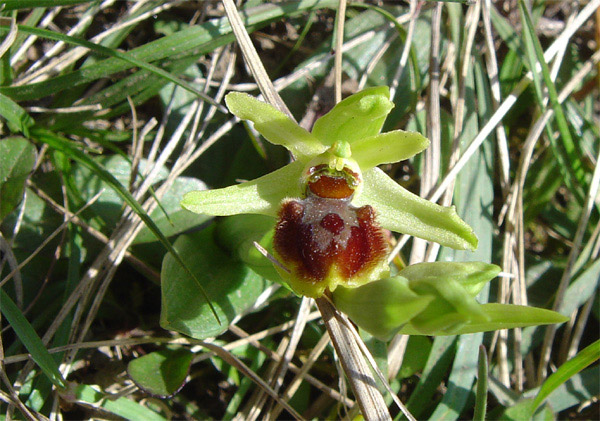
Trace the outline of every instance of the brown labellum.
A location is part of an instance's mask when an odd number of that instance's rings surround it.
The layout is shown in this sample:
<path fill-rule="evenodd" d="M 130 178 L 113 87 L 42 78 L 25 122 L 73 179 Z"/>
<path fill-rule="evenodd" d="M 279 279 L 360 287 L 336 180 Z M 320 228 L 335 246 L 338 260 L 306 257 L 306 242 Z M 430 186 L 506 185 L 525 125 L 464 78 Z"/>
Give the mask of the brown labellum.
<path fill-rule="evenodd" d="M 291 272 L 292 287 L 300 281 L 307 284 L 307 288 L 300 288 L 302 294 L 316 296 L 312 292 L 310 285 L 322 284 L 318 290 L 318 296 L 325 287 L 335 288 L 338 283 L 354 285 L 370 281 L 370 273 L 377 269 L 380 273 L 387 249 L 387 244 L 381 229 L 376 222 L 374 209 L 369 205 L 358 208 L 351 205 L 350 200 L 354 189 L 349 186 L 344 174 L 340 176 L 321 175 L 309 179 L 307 192 L 308 196 L 304 199 L 293 199 L 282 202 L 275 231 L 274 246 L 277 256 Z M 362 281 L 352 282 L 361 278 L 369 278 Z"/>

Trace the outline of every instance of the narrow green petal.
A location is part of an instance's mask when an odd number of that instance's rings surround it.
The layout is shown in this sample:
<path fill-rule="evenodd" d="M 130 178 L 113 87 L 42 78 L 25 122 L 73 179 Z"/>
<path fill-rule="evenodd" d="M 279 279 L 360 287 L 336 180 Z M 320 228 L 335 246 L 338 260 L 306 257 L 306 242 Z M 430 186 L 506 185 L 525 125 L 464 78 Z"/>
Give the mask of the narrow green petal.
<path fill-rule="evenodd" d="M 476 249 L 478 241 L 470 226 L 458 216 L 454 207 L 443 207 L 431 202 L 411 193 L 399 185 L 377 167 L 363 173 L 364 183 L 364 189 L 361 195 L 354 200 L 353 204 L 360 206 L 370 204 L 376 209 L 378 220 L 382 227 L 394 231 L 411 235 L 431 241 L 456 249 Z"/>
<path fill-rule="evenodd" d="M 298 197 L 300 193 L 299 179 L 304 166 L 301 162 L 296 161 L 257 179 L 228 187 L 214 190 L 193 191 L 185 194 L 181 203 L 181 207 L 196 213 L 217 216 L 226 216 L 246 213 L 276 216 L 281 200 L 287 197 Z"/>
<path fill-rule="evenodd" d="M 271 143 L 284 146 L 293 154 L 296 159 L 305 162 L 309 160 L 313 157 L 323 152 L 327 149 L 317 138 L 300 126 L 287 116 L 270 105 L 255 98 L 248 94 L 237 92 L 231 92 L 225 97 L 225 101 L 231 113 L 244 120 L 249 120 L 253 122 L 256 130 L 264 136 Z"/>
<path fill-rule="evenodd" d="M 369 137 L 359 139 L 352 143 L 352 158 L 358 162 L 362 170 L 365 171 L 381 164 L 393 163 L 410 158 L 426 149 L 430 144 L 429 140 L 419 133 L 400 130 L 393 131 Z"/>
<path fill-rule="evenodd" d="M 324 145 L 331 145 L 337 141 L 345 141 L 352 144 L 353 142 L 363 138 L 373 136 L 379 133 L 387 116 L 394 105 L 389 99 L 389 88 L 385 86 L 364 89 L 338 103 L 334 108 L 315 122 L 312 132 Z"/>

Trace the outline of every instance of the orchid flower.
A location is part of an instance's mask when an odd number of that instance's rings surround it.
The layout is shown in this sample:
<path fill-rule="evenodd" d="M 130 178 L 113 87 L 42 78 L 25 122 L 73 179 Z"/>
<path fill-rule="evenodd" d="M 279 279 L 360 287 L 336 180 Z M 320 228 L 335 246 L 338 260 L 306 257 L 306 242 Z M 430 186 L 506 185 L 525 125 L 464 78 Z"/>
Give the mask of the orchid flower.
<path fill-rule="evenodd" d="M 293 162 L 260 178 L 222 189 L 195 191 L 186 194 L 181 203 L 184 208 L 197 213 L 216 216 L 230 216 L 240 214 L 257 214 L 272 216 L 274 229 L 265 234 L 264 219 L 248 215 L 229 218 L 220 225 L 222 238 L 235 238 L 238 257 L 250 267 L 272 280 L 282 281 L 297 294 L 316 298 L 328 293 L 338 309 L 346 313 L 359 327 L 385 341 L 395 334 L 450 335 L 562 322 L 569 319 L 550 310 L 506 304 L 479 304 L 475 298 L 485 284 L 499 274 L 500 267 L 480 262 L 436 262 L 410 265 L 391 277 L 387 260 L 387 244 L 383 229 L 415 236 L 457 249 L 475 249 L 478 241 L 471 228 L 458 216 L 454 207 L 443 207 L 408 192 L 376 166 L 410 158 L 428 147 L 429 141 L 420 134 L 398 130 L 380 133 L 385 118 L 393 107 L 387 87 L 373 87 L 348 97 L 315 122 L 312 132 L 305 130 L 283 113 L 247 94 L 232 92 L 225 97 L 230 111 L 241 119 L 252 121 L 256 129 L 270 142 L 287 148 L 295 158 Z M 278 263 L 274 266 L 279 275 L 265 269 L 263 255 L 257 261 L 250 245 L 258 232 L 262 233 L 261 244 L 272 250 Z"/>
<path fill-rule="evenodd" d="M 257 179 L 221 189 L 189 192 L 180 203 L 184 208 L 197 213 L 216 216 L 243 214 L 263 214 L 279 218 L 276 228 L 274 245 L 275 255 L 287 269 L 279 269 L 280 274 L 297 294 L 317 297 L 327 290 L 333 291 L 337 286 L 356 287 L 387 276 L 389 270 L 386 260 L 387 247 L 381 228 L 418 237 L 457 249 L 476 249 L 477 239 L 471 228 L 458 216 L 454 207 L 443 207 L 419 197 L 400 186 L 376 166 L 408 159 L 427 148 L 430 142 L 419 133 L 396 130 L 380 134 L 384 121 L 393 107 L 387 87 L 372 87 L 346 98 L 315 122 L 312 132 L 307 131 L 277 109 L 247 94 L 235 92 L 227 94 L 225 101 L 230 111 L 241 119 L 252 121 L 256 130 L 270 142 L 287 148 L 295 159 L 290 164 Z"/>

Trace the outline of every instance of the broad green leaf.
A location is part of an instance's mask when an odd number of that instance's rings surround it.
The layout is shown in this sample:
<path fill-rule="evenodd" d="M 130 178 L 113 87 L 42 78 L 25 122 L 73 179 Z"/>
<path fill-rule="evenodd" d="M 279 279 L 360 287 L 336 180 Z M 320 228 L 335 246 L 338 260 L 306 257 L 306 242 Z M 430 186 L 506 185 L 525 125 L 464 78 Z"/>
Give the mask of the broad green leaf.
<path fill-rule="evenodd" d="M 60 371 L 56 362 L 48 352 L 42 341 L 22 312 L 15 304 L 9 296 L 0 287 L 0 310 L 14 331 L 20 341 L 31 355 L 32 358 L 38 365 L 51 382 L 58 388 L 64 388 L 66 383 Z"/>
<path fill-rule="evenodd" d="M 311 157 L 319 154 L 323 152 L 327 149 L 317 138 L 300 126 L 289 117 L 272 106 L 253 97 L 247 94 L 238 92 L 231 92 L 226 96 L 225 101 L 231 113 L 243 120 L 249 120 L 253 122 L 256 129 L 259 132 L 271 143 L 284 146 L 293 154 L 295 158 L 303 162 L 309 161 Z"/>
<path fill-rule="evenodd" d="M 216 336 L 225 331 L 232 320 L 253 304 L 267 285 L 266 281 L 251 270 L 242 262 L 228 254 L 215 243 L 214 234 L 215 226 L 213 225 L 199 232 L 180 236 L 174 245 L 183 260 L 187 262 L 191 271 L 199 280 L 222 323 L 218 323 L 205 301 L 199 287 L 193 280 L 177 263 L 171 255 L 166 255 L 161 270 L 162 307 L 161 312 L 161 327 L 172 330 L 200 339 Z"/>
<path fill-rule="evenodd" d="M 62 396 L 68 402 L 79 402 L 91 405 L 102 409 L 125 419 L 132 420 L 165 421 L 166 418 L 155 412 L 145 406 L 126 397 L 118 397 L 103 393 L 90 385 L 82 384 L 74 385 L 74 390 L 67 395 Z"/>
<path fill-rule="evenodd" d="M 153 211 L 150 216 L 165 236 L 170 237 L 202 224 L 208 220 L 207 216 L 193 214 L 181 208 L 180 201 L 183 195 L 191 190 L 205 188 L 206 186 L 200 180 L 190 177 L 178 177 L 161 199 L 161 203 L 164 207 L 164 211 L 158 208 Z M 148 227 L 144 226 L 134 240 L 134 244 L 145 243 L 155 241 L 156 237 Z"/>
<path fill-rule="evenodd" d="M 217 221 L 216 236 L 218 244 L 224 247 L 250 267 L 253 271 L 271 281 L 279 283 L 289 288 L 285 283 L 275 268 L 272 262 L 256 249 L 253 242 L 257 242 L 273 255 L 273 242 L 275 219 L 264 215 L 257 215 L 247 214 L 245 215 L 236 215 L 226 218 L 222 218 Z"/>
<path fill-rule="evenodd" d="M 556 416 L 548 406 L 545 406 L 541 408 L 536 412 L 532 414 L 532 399 L 523 399 L 511 407 L 506 409 L 506 410 L 499 419 L 505 421 L 520 421 L 525 419 L 533 421 L 552 421 L 556 420 Z"/>
<path fill-rule="evenodd" d="M 572 280 L 567 288 L 560 311 L 566 314 L 572 314 L 575 310 L 581 306 L 591 297 L 595 294 L 598 294 L 598 286 L 600 282 L 600 258 L 593 261 L 589 261 L 589 266 Z"/>
<path fill-rule="evenodd" d="M 489 319 L 487 322 L 470 322 L 436 334 L 441 335 L 455 335 L 498 330 L 529 326 L 549 324 L 557 324 L 567 322 L 569 318 L 553 311 L 539 308 L 525 306 L 491 303 L 481 305 L 482 309 Z M 423 334 L 411 324 L 407 324 L 398 332 L 402 334 L 416 335 Z"/>
<path fill-rule="evenodd" d="M 0 117 L 6 120 L 11 131 L 18 132 L 22 132 L 25 136 L 29 136 L 29 128 L 34 124 L 34 120 L 29 115 L 26 111 L 8 97 L 0 93 Z"/>
<path fill-rule="evenodd" d="M 380 132 L 386 118 L 394 105 L 389 99 L 389 89 L 386 85 L 365 89 L 345 99 L 339 103 L 330 111 L 315 122 L 312 132 L 324 145 L 332 146 L 335 142 L 344 141 L 351 144 L 357 140 L 376 135 Z"/>
<path fill-rule="evenodd" d="M 399 185 L 377 167 L 363 173 L 364 179 L 364 189 L 362 194 L 352 202 L 357 206 L 372 205 L 377 212 L 377 219 L 384 228 L 436 242 L 446 246 L 458 249 L 475 249 L 477 245 L 477 239 L 471 229 L 457 214 L 453 207 L 443 207 L 431 202 L 411 193 Z"/>
<path fill-rule="evenodd" d="M 158 397 L 166 398 L 175 394 L 184 386 L 193 357 L 193 353 L 185 349 L 180 349 L 174 350 L 167 349 L 153 352 L 128 362 L 127 371 L 132 380 L 145 392 Z"/>
<path fill-rule="evenodd" d="M 282 199 L 289 197 L 299 197 L 301 192 L 299 182 L 304 165 L 301 161 L 296 161 L 257 179 L 228 187 L 214 190 L 193 191 L 184 195 L 181 206 L 190 211 L 201 214 L 217 216 L 226 216 L 244 213 L 253 213 L 273 216 L 277 215 L 279 205 Z"/>
<path fill-rule="evenodd" d="M 352 143 L 351 149 L 352 153 L 352 158 L 358 162 L 362 171 L 366 171 L 381 164 L 394 163 L 410 158 L 426 149 L 430 144 L 429 140 L 419 133 L 415 132 L 408 132 L 401 130 L 396 130 L 369 137 L 358 139 Z"/>
<path fill-rule="evenodd" d="M 333 293 L 333 300 L 337 308 L 348 315 L 352 321 L 363 329 L 379 339 L 388 340 L 404 325 L 424 309 L 435 297 L 427 295 L 418 295 L 409 288 L 408 280 L 399 276 L 368 283 L 357 288 L 346 288 L 339 285 Z"/>
<path fill-rule="evenodd" d="M 0 222 L 16 208 L 23 198 L 25 187 L 25 182 L 29 174 L 33 169 L 36 159 L 36 149 L 27 139 L 18 137 L 4 138 L 0 142 Z"/>
<path fill-rule="evenodd" d="M 577 353 L 577 355 L 563 364 L 551 375 L 545 380 L 541 388 L 535 398 L 532 404 L 532 410 L 535 411 L 539 406 L 553 391 L 572 377 L 600 358 L 600 340 L 597 340 L 586 348 Z"/>

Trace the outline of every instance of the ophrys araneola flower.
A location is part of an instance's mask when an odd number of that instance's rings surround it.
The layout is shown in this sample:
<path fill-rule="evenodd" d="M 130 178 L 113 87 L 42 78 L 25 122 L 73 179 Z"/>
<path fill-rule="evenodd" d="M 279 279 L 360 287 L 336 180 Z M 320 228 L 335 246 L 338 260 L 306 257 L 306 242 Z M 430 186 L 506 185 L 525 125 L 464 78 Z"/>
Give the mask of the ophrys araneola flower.
<path fill-rule="evenodd" d="M 219 216 L 247 213 L 265 214 L 277 218 L 274 244 L 275 254 L 289 271 L 278 269 L 284 280 L 299 294 L 317 298 L 326 290 L 333 291 L 339 285 L 354 287 L 385 277 L 389 271 L 385 259 L 386 247 L 381 228 L 412 235 L 458 249 L 474 249 L 477 245 L 477 239 L 471 228 L 459 217 L 453 207 L 443 207 L 419 197 L 400 186 L 376 166 L 408 159 L 428 147 L 429 141 L 418 133 L 397 130 L 379 133 L 387 115 L 393 107 L 387 86 L 366 89 L 341 101 L 329 112 L 315 122 L 312 132 L 305 130 L 283 113 L 247 94 L 234 92 L 227 95 L 226 102 L 230 111 L 241 119 L 251 120 L 256 128 L 269 142 L 287 147 L 296 161 L 260 178 L 221 189 L 190 192 L 183 197 L 182 206 L 193 212 Z"/>

